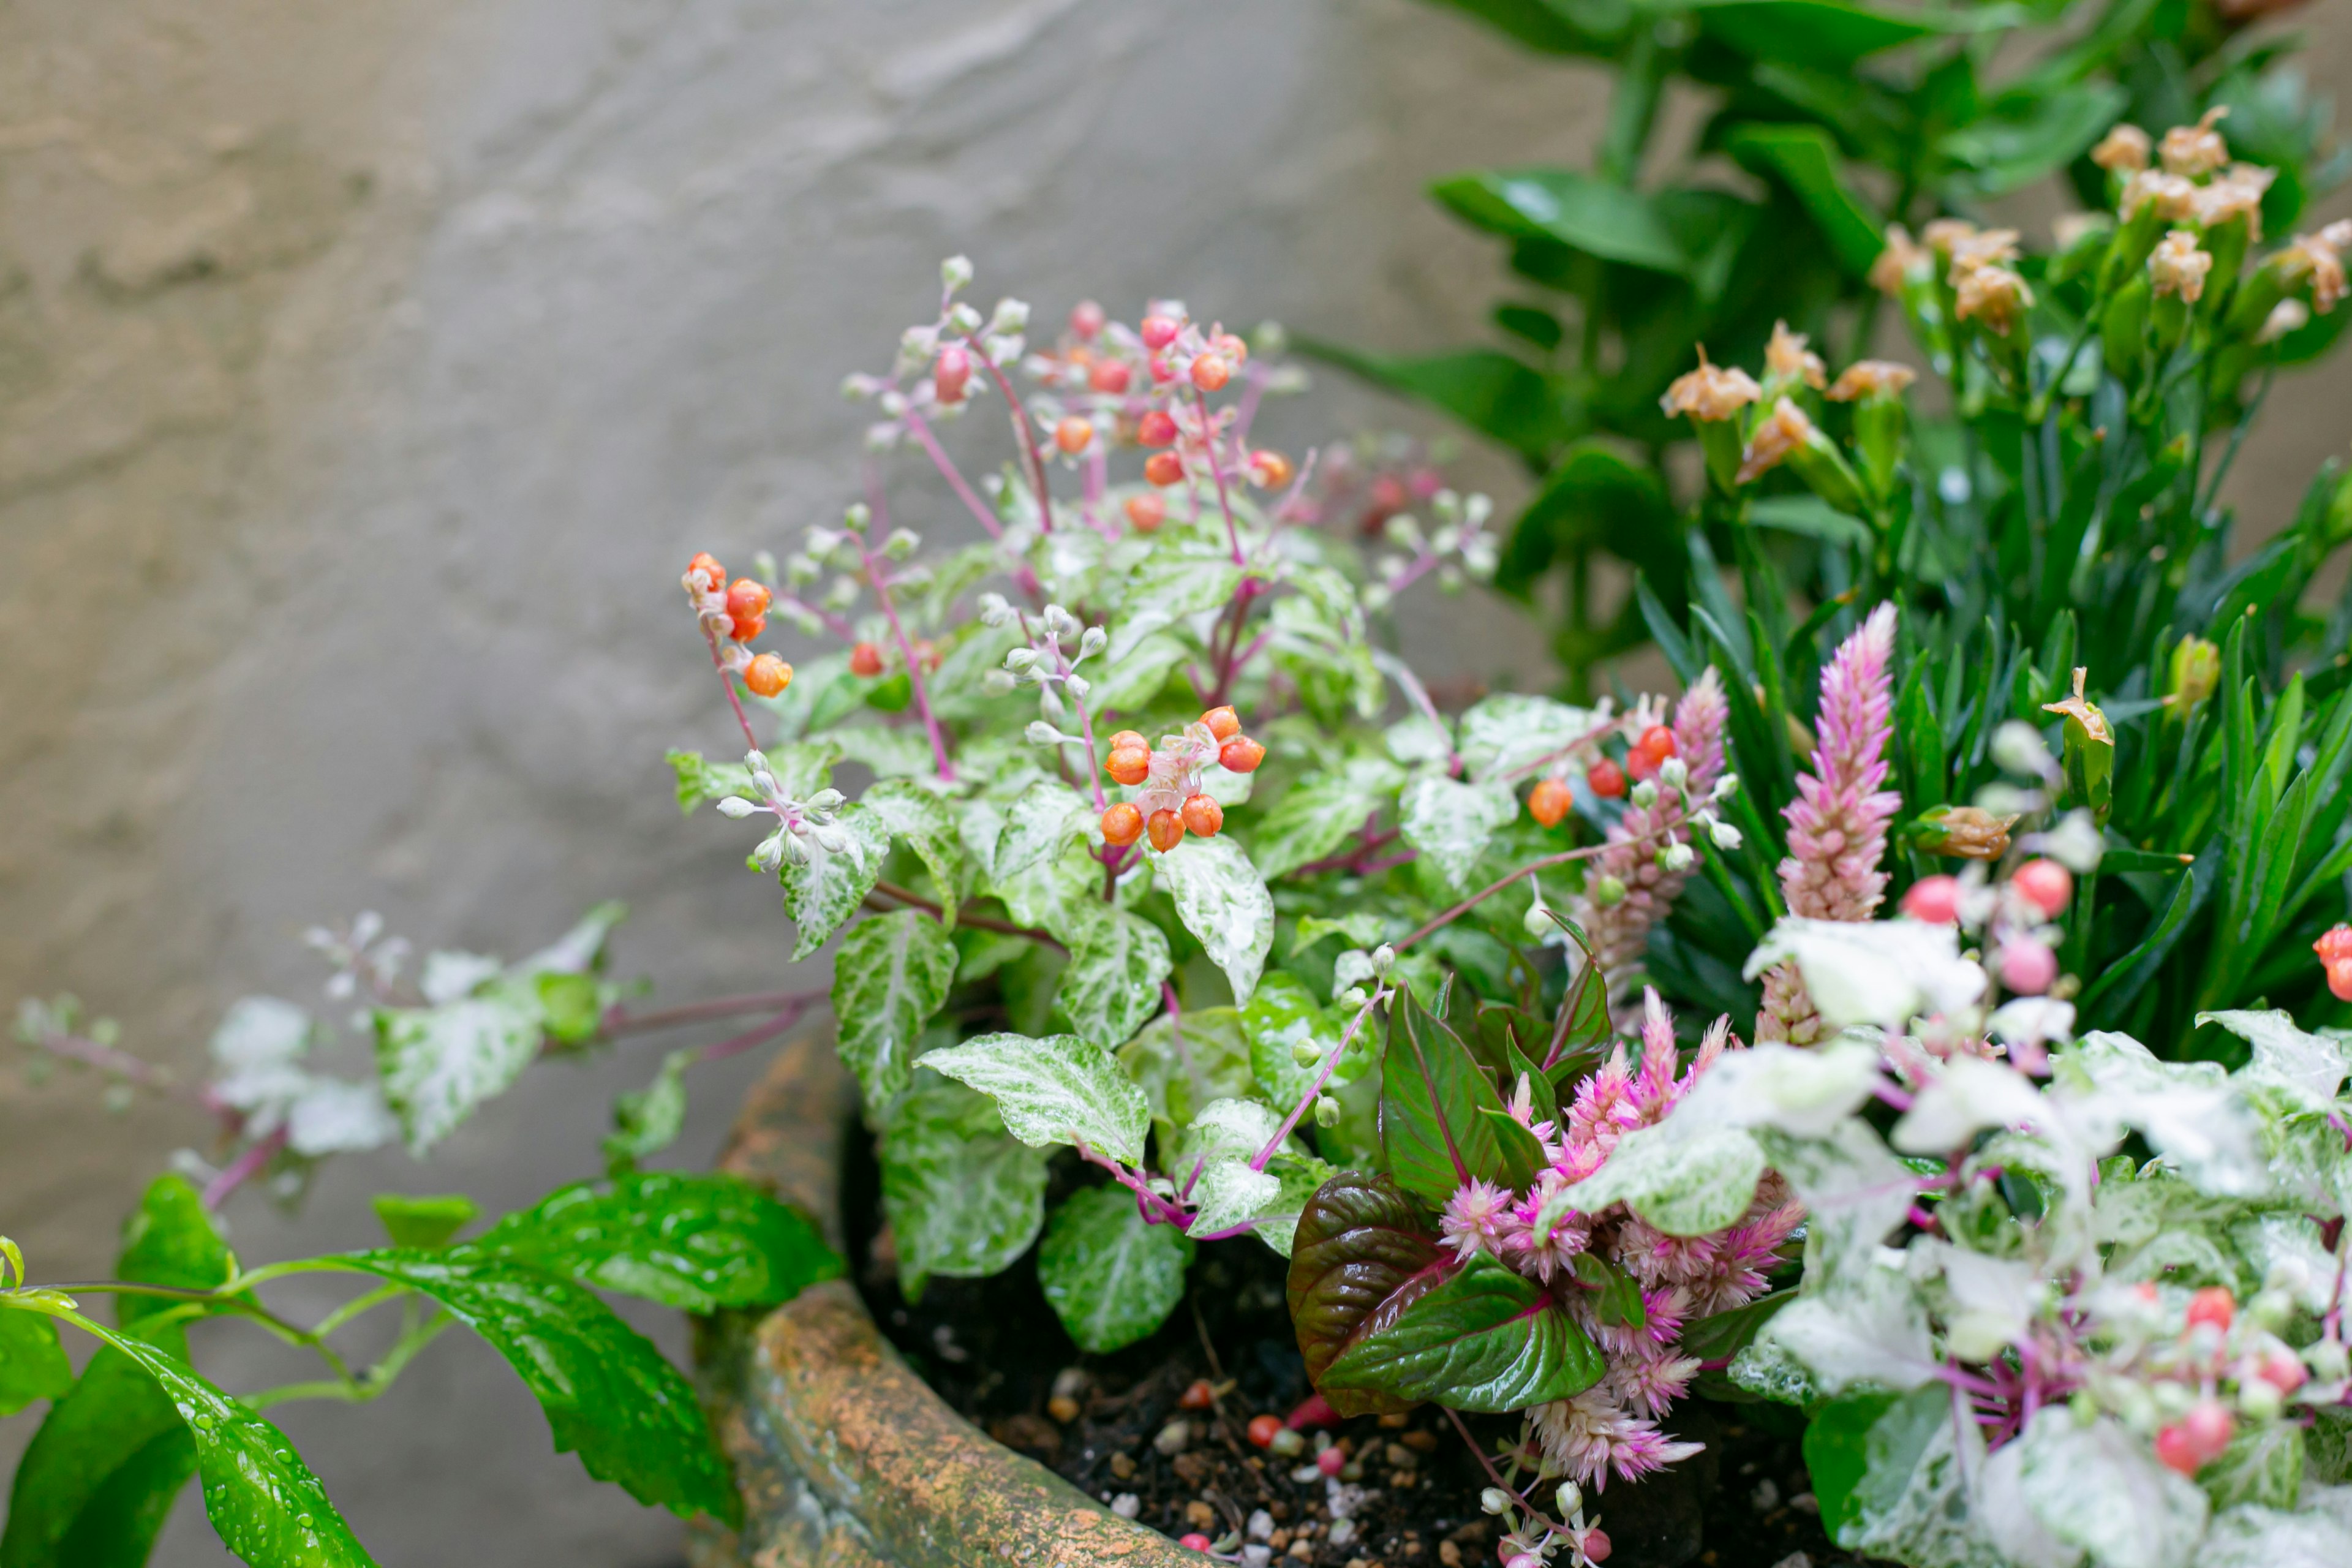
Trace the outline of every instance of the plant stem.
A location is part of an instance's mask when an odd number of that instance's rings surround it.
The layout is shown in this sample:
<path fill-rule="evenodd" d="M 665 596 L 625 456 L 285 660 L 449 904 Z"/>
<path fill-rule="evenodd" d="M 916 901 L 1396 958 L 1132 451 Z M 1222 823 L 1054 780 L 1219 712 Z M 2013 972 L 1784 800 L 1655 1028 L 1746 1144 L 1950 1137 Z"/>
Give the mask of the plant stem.
<path fill-rule="evenodd" d="M 709 647 L 714 668 L 742 734 L 748 751 L 757 751 L 761 749 L 719 647 L 719 638 L 715 629 L 706 625 L 704 630 Z"/>
<path fill-rule="evenodd" d="M 1606 842 L 1537 858 L 1475 893 L 1392 945 L 1400 952 L 1454 921 L 1487 898 L 1536 871 L 1555 866 L 1600 857 L 1614 845 Z M 1653 838 L 1670 838 L 1682 819 L 1678 818 L 1650 832 L 1621 842 L 1635 846 Z"/>
<path fill-rule="evenodd" d="M 287 1127 L 281 1126 L 268 1136 L 252 1144 L 206 1185 L 202 1194 L 202 1206 L 208 1211 L 215 1211 L 236 1188 L 266 1168 L 271 1159 L 285 1147 L 289 1135 Z"/>
<path fill-rule="evenodd" d="M 1059 941 L 1045 931 L 1018 925 L 987 917 L 960 913 L 959 923 L 973 928 L 1024 937 L 1063 951 L 1067 951 Z M 878 879 L 873 890 L 875 894 L 941 916 L 944 912 L 941 904 L 912 891 Z"/>
<path fill-rule="evenodd" d="M 967 341 L 967 347 L 990 375 L 1005 399 L 1016 438 L 1025 461 L 1024 471 L 1034 488 L 1041 531 L 1047 533 L 1054 531 L 1047 481 L 1039 450 L 1019 397 L 1003 371 L 976 337 Z"/>
<path fill-rule="evenodd" d="M 1347 1027 L 1337 1046 L 1327 1055 L 1316 1080 L 1262 1149 L 1249 1161 L 1251 1170 L 1261 1173 L 1308 1110 L 1315 1104 L 1360 1029 L 1375 1008 L 1393 994 L 1392 988 L 1383 984 L 1368 999 Z"/>
<path fill-rule="evenodd" d="M 908 674 L 913 698 L 933 752 L 937 774 L 943 782 L 953 783 L 956 777 L 940 729 L 929 703 L 919 657 L 905 630 L 889 591 L 889 574 L 877 562 L 860 531 L 847 531 L 858 552 L 864 570 L 887 620 Z M 874 525 L 885 531 L 886 538 L 890 525 L 878 466 L 869 461 L 866 466 L 866 490 Z"/>
<path fill-rule="evenodd" d="M 1222 461 L 1218 454 L 1215 430 L 1204 395 L 1196 388 L 1193 395 L 1202 426 L 1203 446 L 1215 484 L 1217 496 L 1228 531 L 1233 563 L 1238 566 L 1244 564 L 1244 556 L 1239 541 L 1237 521 L 1232 507 Z"/>
<path fill-rule="evenodd" d="M 804 998 L 820 998 L 824 993 L 775 992 L 723 997 L 629 1016 L 617 1007 L 606 1013 L 601 1032 L 608 1038 L 651 1032 L 751 1013 L 773 1011 Z"/>

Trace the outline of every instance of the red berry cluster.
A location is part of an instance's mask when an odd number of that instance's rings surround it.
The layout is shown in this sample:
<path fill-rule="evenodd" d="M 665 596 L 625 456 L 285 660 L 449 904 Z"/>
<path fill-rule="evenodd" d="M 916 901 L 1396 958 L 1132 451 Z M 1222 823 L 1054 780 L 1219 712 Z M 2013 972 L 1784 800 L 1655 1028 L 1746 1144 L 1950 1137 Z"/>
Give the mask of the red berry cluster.
<path fill-rule="evenodd" d="M 1171 752 L 1161 753 L 1159 785 L 1146 792 L 1146 805 L 1155 795 L 1181 804 L 1160 805 L 1147 815 L 1142 804 L 1115 802 L 1104 811 L 1100 822 L 1106 840 L 1114 847 L 1128 846 L 1148 832 L 1152 847 L 1165 854 L 1180 844 L 1187 833 L 1204 837 L 1214 837 L 1223 827 L 1223 808 L 1213 796 L 1184 784 L 1196 781 L 1197 766 L 1205 757 L 1186 757 Z M 1253 773 L 1266 754 L 1264 745 L 1242 734 L 1238 714 L 1229 706 L 1210 710 L 1198 721 L 1214 741 L 1216 761 L 1231 772 Z M 1123 730 L 1113 736 L 1105 769 L 1114 781 L 1132 788 L 1154 779 L 1155 751 L 1139 732 Z"/>
<path fill-rule="evenodd" d="M 2338 1000 L 2352 1001 L 2352 925 L 2339 924 L 2325 933 L 2314 942 L 2314 949 L 2323 964 L 2329 990 Z"/>
<path fill-rule="evenodd" d="M 748 643 L 762 634 L 772 596 L 770 588 L 751 578 L 739 578 L 729 585 L 722 565 L 709 552 L 698 552 L 690 562 L 682 582 L 709 625 L 719 626 L 725 636 L 738 644 Z M 730 668 L 739 668 L 747 687 L 757 695 L 769 699 L 779 695 L 791 684 L 793 668 L 776 654 L 763 653 L 737 664 L 742 655 L 730 655 Z"/>
<path fill-rule="evenodd" d="M 1654 778 L 1664 762 L 1677 753 L 1674 731 L 1664 724 L 1649 725 L 1628 748 L 1626 763 L 1622 766 L 1606 754 L 1598 758 L 1586 770 L 1586 782 L 1595 797 L 1602 799 L 1622 798 L 1628 792 L 1628 772 L 1635 781 Z M 1538 782 L 1528 798 L 1529 815 L 1545 828 L 1554 826 L 1566 816 L 1572 804 L 1572 794 L 1563 780 L 1547 777 Z"/>

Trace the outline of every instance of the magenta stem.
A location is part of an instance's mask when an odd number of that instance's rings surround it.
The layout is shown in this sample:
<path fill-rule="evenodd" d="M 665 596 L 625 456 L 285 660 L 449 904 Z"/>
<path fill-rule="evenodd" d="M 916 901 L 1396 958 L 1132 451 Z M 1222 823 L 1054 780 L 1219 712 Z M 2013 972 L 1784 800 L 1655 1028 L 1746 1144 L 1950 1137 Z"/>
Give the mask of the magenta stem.
<path fill-rule="evenodd" d="M 265 1169 L 270 1161 L 287 1143 L 289 1133 L 287 1127 L 281 1126 L 268 1136 L 251 1145 L 206 1185 L 200 1199 L 206 1211 L 215 1211 L 240 1186 Z"/>
<path fill-rule="evenodd" d="M 1237 521 L 1233 510 L 1222 461 L 1219 456 L 1215 433 L 1205 395 L 1195 388 L 1194 398 L 1202 426 L 1203 445 L 1215 484 L 1217 496 L 1228 531 L 1232 560 L 1236 566 L 1244 564 L 1244 557 L 1239 541 Z"/>
<path fill-rule="evenodd" d="M 929 703 L 919 658 L 904 628 L 889 590 L 888 572 L 872 555 L 862 534 L 854 530 L 848 531 L 896 640 L 909 676 L 912 695 L 933 752 L 938 777 L 951 784 L 956 780 L 942 732 Z M 888 513 L 877 467 L 870 462 L 866 466 L 866 484 L 873 526 L 888 531 Z"/>
<path fill-rule="evenodd" d="M 1381 1003 L 1393 994 L 1384 984 L 1361 1007 L 1347 1027 L 1337 1046 L 1328 1054 L 1315 1081 L 1266 1143 L 1249 1162 L 1251 1171 L 1262 1173 L 1308 1110 L 1315 1104 L 1367 1017 Z"/>
<path fill-rule="evenodd" d="M 736 689 L 733 678 L 719 649 L 719 639 L 715 629 L 706 624 L 705 632 L 715 668 L 749 751 L 758 751 L 760 745 Z"/>

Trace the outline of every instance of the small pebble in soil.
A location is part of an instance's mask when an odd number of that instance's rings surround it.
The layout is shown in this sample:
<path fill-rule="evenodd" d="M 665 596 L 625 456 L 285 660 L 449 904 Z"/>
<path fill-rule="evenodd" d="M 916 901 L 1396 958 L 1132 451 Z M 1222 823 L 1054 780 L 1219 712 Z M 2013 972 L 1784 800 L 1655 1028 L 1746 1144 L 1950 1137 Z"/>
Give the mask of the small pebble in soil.
<path fill-rule="evenodd" d="M 1213 1408 L 1217 1395 L 1212 1384 L 1205 1379 L 1196 1379 L 1186 1387 L 1178 1401 L 1181 1407 L 1190 1411 L 1199 1411 Z"/>
<path fill-rule="evenodd" d="M 1047 1413 L 1056 1422 L 1066 1426 L 1076 1420 L 1080 1413 L 1080 1405 L 1076 1400 L 1067 1396 L 1057 1395 L 1048 1401 Z"/>
<path fill-rule="evenodd" d="M 1153 1447 L 1160 1454 L 1172 1457 L 1183 1451 L 1192 1442 L 1192 1430 L 1189 1423 L 1182 1420 L 1171 1421 L 1160 1430 L 1153 1439 Z"/>
<path fill-rule="evenodd" d="M 1768 1478 L 1758 1482 L 1750 1495 L 1750 1505 L 1758 1513 L 1769 1513 L 1779 1505 L 1780 1499 L 1780 1489 L 1774 1481 Z"/>
<path fill-rule="evenodd" d="M 1265 1542 L 1270 1540 L 1275 1529 L 1275 1521 L 1270 1512 L 1263 1509 L 1253 1511 L 1247 1521 L 1246 1533 L 1251 1542 Z"/>
<path fill-rule="evenodd" d="M 1789 1499 L 1789 1506 L 1800 1513 L 1817 1517 L 1820 1511 L 1820 1505 L 1817 1498 L 1812 1492 L 1801 1492 Z"/>
<path fill-rule="evenodd" d="M 1111 1502 L 1111 1510 L 1120 1518 L 1132 1521 L 1140 1513 L 1140 1500 L 1136 1493 L 1119 1493 Z"/>
<path fill-rule="evenodd" d="M 1138 1467 L 1133 1458 L 1125 1452 L 1114 1452 L 1108 1460 L 1108 1468 L 1114 1479 L 1124 1481 L 1130 1479 L 1137 1474 Z"/>
<path fill-rule="evenodd" d="M 1773 1568 L 1812 1568 L 1811 1559 L 1808 1553 L 1802 1551 L 1791 1553 L 1780 1560 Z"/>

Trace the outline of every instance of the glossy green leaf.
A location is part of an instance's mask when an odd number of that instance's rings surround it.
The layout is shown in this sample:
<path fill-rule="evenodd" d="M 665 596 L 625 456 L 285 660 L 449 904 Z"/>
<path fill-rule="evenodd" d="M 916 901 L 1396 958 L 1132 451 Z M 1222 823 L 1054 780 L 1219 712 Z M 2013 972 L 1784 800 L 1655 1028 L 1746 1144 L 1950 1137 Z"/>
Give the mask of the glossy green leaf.
<path fill-rule="evenodd" d="M 1453 1409 L 1505 1413 L 1573 1395 L 1597 1382 L 1607 1369 L 1601 1352 L 1549 1290 L 1481 1253 L 1465 1266 L 1438 1277 L 1425 1273 L 1406 1283 L 1369 1314 L 1345 1350 L 1324 1371 L 1320 1387 L 1374 1391 L 1411 1401 L 1432 1400 Z"/>
<path fill-rule="evenodd" d="M 37 1401 L 61 1399 L 74 1384 L 74 1373 L 59 1343 L 54 1321 L 44 1315 L 27 1311 L 0 1310 L 0 1417 L 13 1415 Z"/>
<path fill-rule="evenodd" d="M 542 1406 L 557 1451 L 576 1451 L 589 1475 L 619 1484 L 643 1504 L 665 1506 L 683 1518 L 702 1512 L 730 1522 L 740 1514 L 730 1468 L 717 1448 L 691 1384 L 653 1346 L 583 1286 L 526 1264 L 461 1248 L 454 1252 L 378 1251 L 341 1255 L 334 1264 L 407 1285 L 438 1301 L 503 1355 Z"/>
<path fill-rule="evenodd" d="M 1275 905 L 1257 868 L 1235 839 L 1222 834 L 1211 838 L 1189 837 L 1171 851 L 1150 858 L 1156 879 L 1173 900 L 1179 920 L 1226 976 L 1237 1003 L 1247 1005 L 1271 950 L 1275 928 Z"/>
<path fill-rule="evenodd" d="M 1173 970 L 1168 940 L 1157 926 L 1122 910 L 1104 910 L 1099 918 L 1080 925 L 1056 1000 L 1078 1035 L 1111 1048 L 1125 1043 L 1161 1007 L 1161 985 Z"/>
<path fill-rule="evenodd" d="M 373 1206 L 394 1247 L 427 1249 L 446 1246 L 478 1212 L 474 1201 L 463 1194 L 415 1195 L 384 1194 L 373 1198 Z"/>
<path fill-rule="evenodd" d="M 506 1215 L 481 1236 L 455 1248 L 454 1257 L 525 1263 L 583 1284 L 624 1293 L 690 1312 L 773 1305 L 791 1299 L 810 1284 L 841 1275 L 842 1264 L 806 1218 L 759 1188 L 731 1174 L 652 1172 L 625 1173 L 607 1183 L 574 1184 L 559 1189 L 530 1208 Z"/>
<path fill-rule="evenodd" d="M 1477 17 L 1525 46 L 1543 51 L 1560 54 L 1595 54 L 1604 52 L 1631 22 L 1633 9 L 1622 0 L 1437 0 L 1441 3 Z"/>
<path fill-rule="evenodd" d="M 1141 1090 L 1123 1074 L 1107 1048 L 1071 1034 L 1037 1038 L 999 1032 L 926 1053 L 919 1064 L 982 1091 L 994 1100 L 1010 1133 L 1033 1147 L 1077 1142 L 1133 1166 L 1142 1163 L 1150 1110 Z"/>
<path fill-rule="evenodd" d="M 68 1320 L 96 1334 L 153 1382 L 191 1436 L 208 1518 L 225 1547 L 254 1568 L 373 1568 L 373 1561 L 351 1531 L 317 1479 L 278 1428 L 196 1374 L 183 1359 L 132 1334 L 119 1334 L 77 1314 Z M 175 1467 L 168 1452 L 142 1458 L 147 1443 L 134 1450 L 131 1473 L 156 1484 L 170 1478 Z M 142 1489 L 151 1500 L 156 1487 Z"/>
<path fill-rule="evenodd" d="M 877 814 L 894 839 L 907 846 L 920 860 L 930 876 L 943 910 L 942 921 L 950 931 L 954 927 L 959 890 L 964 872 L 964 849 L 952 812 L 940 796 L 919 784 L 904 779 L 886 779 L 866 791 L 859 803 Z"/>
<path fill-rule="evenodd" d="M 870 917 L 850 929 L 835 956 L 831 1001 L 837 1026 L 837 1047 L 841 1058 L 856 1076 L 869 1114 L 880 1119 L 911 1081 L 913 1056 L 924 1027 L 944 1002 L 957 973 L 957 949 L 939 922 L 922 910 L 902 910 Z"/>
<path fill-rule="evenodd" d="M 1374 1310 L 1415 1279 L 1441 1270 L 1450 1257 L 1438 1244 L 1433 1218 L 1385 1174 L 1346 1170 L 1328 1180 L 1307 1203 L 1297 1224 L 1286 1285 L 1286 1299 L 1308 1377 L 1344 1415 L 1404 1409 L 1409 1402 L 1376 1391 L 1325 1388 L 1324 1374 Z"/>
<path fill-rule="evenodd" d="M 878 880 L 888 853 L 890 835 L 879 814 L 855 802 L 841 810 L 837 825 L 854 840 L 854 847 L 835 854 L 812 846 L 807 864 L 783 863 L 779 874 L 786 910 L 797 928 L 795 961 L 816 950 L 849 920 Z"/>
<path fill-rule="evenodd" d="M 1191 1238 L 1171 1226 L 1146 1224 L 1129 1192 L 1115 1186 L 1096 1186 L 1076 1193 L 1052 1215 L 1039 1252 L 1038 1275 L 1045 1298 L 1079 1349 L 1095 1354 L 1115 1351 L 1153 1333 L 1182 1299 L 1185 1273 L 1195 1249 Z"/>
<path fill-rule="evenodd" d="M 1034 867 L 1053 861 L 1069 838 L 1084 830 L 1087 804 L 1078 793 L 1056 780 L 1040 780 L 1012 802 L 994 851 L 991 877 L 997 885 L 1006 883 Z"/>
<path fill-rule="evenodd" d="M 1884 12 L 1838 0 L 1698 0 L 1693 9 L 1707 35 L 1754 58 L 1834 69 L 1845 68 L 1871 55 L 1956 28 L 1950 24 L 1921 16 Z"/>
<path fill-rule="evenodd" d="M 197 1471 L 194 1440 L 170 1398 L 137 1361 L 121 1352 L 104 1346 L 90 1359 L 70 1391 L 54 1403 L 18 1463 L 4 1533 L 0 1533 L 0 1568 L 137 1568 L 145 1563 L 178 1492 Z M 133 1331 L 184 1359 L 185 1337 L 176 1321 L 150 1321 Z M 32 1315 L 1 1311 L 7 1318 Z"/>
<path fill-rule="evenodd" d="M 1746 165 L 1780 180 L 1796 195 L 1848 273 L 1857 279 L 1865 277 L 1885 244 L 1884 218 L 1843 178 L 1841 155 L 1832 138 L 1818 126 L 1750 123 L 1733 127 L 1727 134 L 1726 150 Z"/>
<path fill-rule="evenodd" d="M 1864 1502 L 1860 1489 L 1870 1467 L 1869 1445 L 1872 1429 L 1899 1399 L 1894 1394 L 1874 1391 L 1850 1394 L 1825 1403 L 1810 1416 L 1802 1441 L 1803 1458 L 1822 1510 L 1822 1521 L 1835 1541 L 1860 1524 Z M 1930 1388 L 1910 1396 L 1924 1401 L 1926 1395 L 1943 1397 L 1941 1389 Z"/>
<path fill-rule="evenodd" d="M 1462 1185 L 1474 1179 L 1492 1182 L 1516 1191 L 1528 1187 L 1545 1163 L 1534 1134 L 1508 1119 L 1496 1089 L 1460 1038 L 1405 988 L 1391 1005 L 1379 1130 L 1390 1173 L 1400 1186 L 1429 1201 L 1443 1204 Z"/>
<path fill-rule="evenodd" d="M 1594 438 L 1573 445 L 1546 476 L 1544 486 L 1514 523 L 1496 570 L 1495 586 L 1524 596 L 1562 555 L 1581 542 L 1597 541 L 1664 584 L 1680 584 L 1687 560 L 1680 540 L 1681 521 L 1657 474 Z"/>
<path fill-rule="evenodd" d="M 1608 260 L 1669 274 L 1686 275 L 1693 263 L 1652 201 L 1642 194 L 1562 168 L 1533 167 L 1515 170 L 1475 171 L 1448 177 L 1432 187 L 1436 198 L 1469 223 L 1508 237 L 1551 240 Z"/>
<path fill-rule="evenodd" d="M 1519 360 L 1498 351 L 1475 350 L 1415 359 L 1368 353 L 1320 341 L 1301 345 L 1370 382 L 1439 409 L 1523 456 L 1538 459 L 1571 435 L 1558 402 L 1543 375 Z"/>
<path fill-rule="evenodd" d="M 121 1279 L 194 1289 L 212 1289 L 236 1275 L 236 1262 L 196 1187 L 184 1177 L 172 1173 L 154 1179 L 124 1222 L 115 1276 Z M 126 1330 L 144 1318 L 174 1310 L 180 1305 L 165 1299 L 125 1294 L 115 1299 L 117 1322 Z"/>
<path fill-rule="evenodd" d="M 902 1102 L 878 1150 L 884 1211 L 892 1230 L 902 1291 L 911 1300 L 919 1299 L 929 1277 L 982 1278 L 1003 1271 L 1028 1249 L 1042 1229 L 1049 1154 L 1008 1136 L 994 1104 L 986 1096 L 952 1080 L 930 1079 L 919 1084 Z"/>

